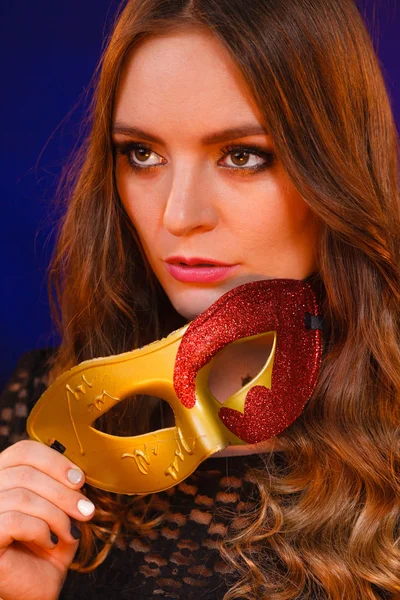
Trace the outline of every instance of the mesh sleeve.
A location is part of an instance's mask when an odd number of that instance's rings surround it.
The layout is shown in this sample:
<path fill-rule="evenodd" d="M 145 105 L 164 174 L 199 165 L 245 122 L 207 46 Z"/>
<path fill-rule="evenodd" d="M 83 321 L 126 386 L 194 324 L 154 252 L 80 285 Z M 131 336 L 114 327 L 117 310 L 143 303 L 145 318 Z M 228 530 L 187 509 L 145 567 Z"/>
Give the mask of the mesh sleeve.
<path fill-rule="evenodd" d="M 56 350 L 52 348 L 30 351 L 21 356 L 15 369 L 0 396 L 0 452 L 9 446 L 23 439 L 29 439 L 26 430 L 26 423 L 28 415 L 35 403 L 48 386 L 48 360 Z"/>

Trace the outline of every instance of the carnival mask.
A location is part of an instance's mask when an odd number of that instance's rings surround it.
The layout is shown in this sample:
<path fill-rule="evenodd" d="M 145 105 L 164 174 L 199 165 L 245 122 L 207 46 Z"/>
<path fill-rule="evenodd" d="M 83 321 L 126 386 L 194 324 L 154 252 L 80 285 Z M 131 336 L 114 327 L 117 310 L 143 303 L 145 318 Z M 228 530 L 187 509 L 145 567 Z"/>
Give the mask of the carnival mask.
<path fill-rule="evenodd" d="M 107 491 L 126 494 L 145 494 L 166 489 L 184 480 L 205 459 L 230 445 L 242 445 L 265 441 L 279 434 L 300 416 L 316 385 L 322 356 L 321 321 L 315 295 L 308 282 L 287 279 L 275 279 L 247 283 L 227 292 L 190 323 L 160 340 L 138 349 L 117 355 L 84 361 L 61 375 L 43 394 L 32 410 L 27 423 L 27 430 L 30 437 L 58 449 L 85 472 L 87 483 Z M 93 427 L 93 422 L 117 403 L 135 394 L 153 395 L 166 400 L 174 412 L 175 426 L 136 436 L 122 437 L 101 432 Z M 239 344 L 258 338 L 270 338 L 272 350 L 258 374 L 221 405 L 208 388 L 208 378 L 216 357 L 230 344 Z"/>

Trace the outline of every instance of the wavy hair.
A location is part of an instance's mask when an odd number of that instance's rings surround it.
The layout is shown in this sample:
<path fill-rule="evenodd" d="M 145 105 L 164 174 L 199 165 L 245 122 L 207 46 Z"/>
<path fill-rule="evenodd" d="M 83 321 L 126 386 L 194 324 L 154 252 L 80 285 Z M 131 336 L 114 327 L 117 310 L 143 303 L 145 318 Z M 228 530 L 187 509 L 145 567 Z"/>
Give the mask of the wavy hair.
<path fill-rule="evenodd" d="M 233 517 L 229 537 L 221 544 L 221 554 L 240 576 L 223 598 L 286 600 L 299 597 L 356 600 L 377 599 L 377 586 L 400 598 L 399 501 L 400 345 L 400 260 L 399 149 L 396 127 L 379 63 L 359 10 L 352 0 L 256 0 L 128 0 L 120 10 L 93 78 L 94 92 L 86 120 L 87 134 L 61 182 L 59 192 L 66 202 L 49 271 L 49 293 L 53 314 L 63 338 L 52 366 L 51 377 L 83 360 L 127 351 L 161 337 L 184 323 L 170 303 L 148 265 L 136 233 L 118 197 L 114 173 L 115 156 L 110 134 L 117 85 L 126 58 L 144 38 L 187 28 L 205 28 L 214 34 L 239 68 L 261 112 L 279 158 L 291 180 L 319 221 L 318 272 L 324 317 L 327 324 L 327 345 L 317 387 L 302 416 L 278 436 L 284 446 L 285 468 L 277 467 L 267 454 L 264 469 L 252 469 L 247 473 L 258 492 L 257 508 Z M 79 552 L 71 568 L 84 572 L 95 569 L 106 557 L 122 527 L 144 533 L 164 518 L 151 510 L 153 497 L 140 498 L 119 496 L 88 487 L 87 492 L 98 508 L 95 518 L 84 526 Z M 145 431 L 152 414 L 146 402 L 137 397 L 104 415 L 104 430 Z"/>

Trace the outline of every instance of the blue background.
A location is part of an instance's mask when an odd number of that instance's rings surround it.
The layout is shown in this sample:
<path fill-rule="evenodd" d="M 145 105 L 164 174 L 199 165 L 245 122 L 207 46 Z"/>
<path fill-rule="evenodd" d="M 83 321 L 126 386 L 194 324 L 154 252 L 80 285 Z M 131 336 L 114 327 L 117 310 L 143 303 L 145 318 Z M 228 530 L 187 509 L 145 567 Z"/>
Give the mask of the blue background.
<path fill-rule="evenodd" d="M 0 63 L 2 76 L 1 113 L 2 128 L 0 171 L 2 216 L 0 242 L 1 301 L 0 310 L 0 391 L 14 369 L 19 356 L 25 351 L 59 344 L 50 320 L 45 275 L 53 244 L 54 211 L 51 203 L 62 166 L 77 139 L 77 132 L 84 104 L 84 96 L 101 52 L 104 35 L 108 30 L 119 4 L 118 0 L 7 0 L 0 0 Z M 397 122 L 400 122 L 400 10 L 396 8 L 397 0 L 363 0 L 363 7 L 383 68 Z"/>

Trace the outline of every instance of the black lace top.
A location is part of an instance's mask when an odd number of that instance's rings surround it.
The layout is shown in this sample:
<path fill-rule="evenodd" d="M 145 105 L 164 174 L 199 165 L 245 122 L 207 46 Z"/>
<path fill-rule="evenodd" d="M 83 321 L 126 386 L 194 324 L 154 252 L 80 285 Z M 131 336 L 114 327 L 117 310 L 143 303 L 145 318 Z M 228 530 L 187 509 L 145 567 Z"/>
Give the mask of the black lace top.
<path fill-rule="evenodd" d="M 221 600 L 237 576 L 218 553 L 218 541 L 227 534 L 232 516 L 240 510 L 254 507 L 254 487 L 246 475 L 250 466 L 255 466 L 260 459 L 256 456 L 216 458 L 207 459 L 188 479 L 175 487 L 155 495 L 155 505 L 162 508 L 166 515 L 165 520 L 147 535 L 117 539 L 107 558 L 94 572 L 85 574 L 69 571 L 59 600 L 75 600 L 96 598 L 97 600 L 166 598 L 185 600 Z M 24 354 L 0 398 L 0 451 L 19 440 L 28 438 L 25 429 L 27 416 L 35 403 L 47 386 L 46 361 L 53 350 L 38 350 Z M 377 598 L 390 599 L 383 591 Z M 314 598 L 326 599 L 319 594 Z M 275 459 L 280 460 L 278 452 Z"/>

